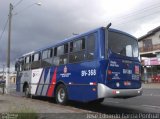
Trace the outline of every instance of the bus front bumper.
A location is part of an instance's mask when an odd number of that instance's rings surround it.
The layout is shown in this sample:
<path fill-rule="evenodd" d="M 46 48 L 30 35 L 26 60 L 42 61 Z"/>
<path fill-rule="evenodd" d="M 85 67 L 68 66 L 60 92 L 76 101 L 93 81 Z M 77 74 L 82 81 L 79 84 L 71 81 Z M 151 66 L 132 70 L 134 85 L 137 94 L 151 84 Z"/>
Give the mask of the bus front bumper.
<path fill-rule="evenodd" d="M 108 98 L 106 97 L 111 98 L 126 98 L 133 97 L 137 96 L 142 95 L 142 88 L 136 89 L 112 89 L 103 84 L 99 83 L 98 84 L 98 98 Z"/>

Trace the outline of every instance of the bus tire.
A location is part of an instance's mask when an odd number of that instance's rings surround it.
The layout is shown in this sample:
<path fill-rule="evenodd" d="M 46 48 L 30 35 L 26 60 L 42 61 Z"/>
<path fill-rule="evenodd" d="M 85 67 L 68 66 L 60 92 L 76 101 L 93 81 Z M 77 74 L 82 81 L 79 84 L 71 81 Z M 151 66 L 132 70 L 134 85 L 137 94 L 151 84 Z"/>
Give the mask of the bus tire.
<path fill-rule="evenodd" d="M 24 89 L 24 94 L 26 98 L 29 98 L 30 96 L 29 90 L 29 86 L 27 84 Z"/>
<path fill-rule="evenodd" d="M 55 96 L 56 100 L 56 103 L 59 104 L 63 105 L 67 104 L 68 100 L 68 96 L 66 87 L 62 84 L 61 84 L 57 87 Z"/>

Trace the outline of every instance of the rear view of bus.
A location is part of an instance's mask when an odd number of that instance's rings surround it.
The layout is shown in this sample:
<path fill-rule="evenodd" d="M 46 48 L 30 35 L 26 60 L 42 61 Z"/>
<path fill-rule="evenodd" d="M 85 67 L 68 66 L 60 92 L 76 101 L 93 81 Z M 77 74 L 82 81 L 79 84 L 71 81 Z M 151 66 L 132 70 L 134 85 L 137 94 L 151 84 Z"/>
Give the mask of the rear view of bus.
<path fill-rule="evenodd" d="M 141 81 L 141 74 L 140 76 L 141 71 L 141 67 L 139 59 L 138 44 L 137 39 L 134 37 L 130 35 L 120 31 L 108 28 L 105 28 L 103 32 L 105 37 L 103 38 L 105 39 L 103 44 L 105 44 L 104 51 L 105 56 L 105 60 L 102 60 L 100 66 L 100 71 L 103 72 L 104 76 L 103 75 L 98 78 L 101 78 L 103 83 L 98 83 L 98 98 L 110 97 L 119 98 L 127 98 L 137 96 L 142 94 Z"/>

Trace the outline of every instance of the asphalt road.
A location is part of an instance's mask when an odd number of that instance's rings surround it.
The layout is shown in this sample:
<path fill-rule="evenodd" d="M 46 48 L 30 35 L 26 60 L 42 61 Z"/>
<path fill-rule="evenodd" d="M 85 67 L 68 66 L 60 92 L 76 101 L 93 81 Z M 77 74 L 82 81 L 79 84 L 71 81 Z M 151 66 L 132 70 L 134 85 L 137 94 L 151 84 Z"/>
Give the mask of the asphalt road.
<path fill-rule="evenodd" d="M 120 99 L 106 98 L 102 104 L 97 106 L 98 105 L 88 105 L 81 103 L 74 102 L 69 105 L 76 107 L 77 108 L 84 109 L 88 111 L 92 111 L 95 112 L 108 114 L 113 113 L 146 113 L 160 113 L 160 89 L 143 89 L 143 95 L 141 96 L 136 97 L 127 99 Z"/>
<path fill-rule="evenodd" d="M 120 113 L 142 113 L 140 112 L 145 113 L 160 113 L 160 89 L 143 89 L 143 94 L 142 96 L 126 99 L 105 99 L 104 103 L 102 105 L 103 108 L 107 110 L 103 113 L 111 112 L 111 113 L 115 111 L 115 110 Z M 110 112 L 109 110 L 108 112 L 107 107 L 110 107 Z"/>
<path fill-rule="evenodd" d="M 85 110 L 87 111 L 83 113 L 93 113 L 90 115 L 83 115 L 83 118 L 87 118 L 87 116 L 91 119 L 102 118 L 101 119 L 107 115 L 115 114 L 119 114 L 122 116 L 120 117 L 121 119 L 123 114 L 127 114 L 127 116 L 122 118 L 125 119 L 137 119 L 141 118 L 145 119 L 149 119 L 151 118 L 146 116 L 148 114 L 157 113 L 158 113 L 158 117 L 152 117 L 155 119 L 159 119 L 160 117 L 160 89 L 143 89 L 143 95 L 141 96 L 136 97 L 127 99 L 120 99 L 106 98 L 102 104 L 98 105 L 81 103 L 77 102 L 70 102 L 68 106 L 67 107 L 75 108 L 78 109 Z M 115 117 L 108 117 L 111 119 L 115 119 Z M 98 114 L 102 114 L 100 115 L 94 115 L 94 113 Z M 81 116 L 76 114 L 77 116 L 77 118 Z M 139 115 L 140 114 L 146 114 L 146 115 Z M 131 117 L 126 117 L 129 115 Z M 138 115 L 136 118 L 137 113 Z M 104 113 L 105 115 L 105 116 L 103 115 Z M 133 113 L 133 117 L 132 115 Z M 70 114 L 69 116 L 71 116 Z M 90 117 L 91 115 L 91 118 Z"/>
<path fill-rule="evenodd" d="M 103 103 L 99 105 L 89 104 L 77 102 L 73 102 L 73 101 L 68 104 L 67 107 L 73 107 L 79 109 L 85 110 L 91 112 L 95 112 L 105 114 L 109 114 L 116 113 L 120 114 L 125 113 L 160 113 L 160 89 L 143 89 L 143 95 L 141 96 L 136 97 L 127 99 L 120 99 L 106 98 Z M 49 99 L 45 98 L 38 98 L 40 97 L 33 98 L 37 100 L 49 101 Z M 51 103 L 53 103 L 52 101 Z"/>
<path fill-rule="evenodd" d="M 136 97 L 127 99 L 120 99 L 106 98 L 103 103 L 99 105 L 82 103 L 76 102 L 71 102 L 66 106 L 62 106 L 55 104 L 54 103 L 52 98 L 34 97 L 34 99 L 27 99 L 28 101 L 37 103 L 44 105 L 48 105 L 51 106 L 48 110 L 50 110 L 49 112 L 51 113 L 55 112 L 54 110 L 58 108 L 57 107 L 55 108 L 56 105 L 61 108 L 60 111 L 60 113 L 66 113 L 65 112 L 65 110 L 69 110 L 68 111 L 67 113 L 70 111 L 70 113 L 73 113 L 72 116 L 79 117 L 81 117 L 81 114 L 85 114 L 83 118 L 87 118 L 86 112 L 87 113 L 94 113 L 94 112 L 102 114 L 122 114 L 127 113 L 131 114 L 148 113 L 159 113 L 159 117 L 158 119 L 160 118 L 160 88 L 144 88 L 143 91 L 143 95 L 141 96 Z M 47 106 L 41 106 L 41 109 L 43 113 L 48 113 L 48 111 L 46 110 L 48 109 L 42 109 Z M 62 117 L 62 118 L 67 116 L 66 115 L 60 114 Z M 18 97 L 24 99 L 26 99 L 20 96 L 17 97 L 16 95 L 17 99 Z M 79 115 L 74 113 L 76 112 L 80 113 Z M 63 108 L 64 109 L 65 109 L 63 112 L 61 112 Z M 57 114 L 58 114 L 58 111 L 56 111 Z M 70 117 L 71 115 L 72 114 L 68 115 Z M 33 105 L 35 103 L 31 104 Z M 51 109 L 52 106 L 53 109 Z M 54 114 L 53 116 L 55 116 Z M 93 114 L 92 116 L 94 116 Z M 52 119 L 52 116 L 51 117 Z"/>

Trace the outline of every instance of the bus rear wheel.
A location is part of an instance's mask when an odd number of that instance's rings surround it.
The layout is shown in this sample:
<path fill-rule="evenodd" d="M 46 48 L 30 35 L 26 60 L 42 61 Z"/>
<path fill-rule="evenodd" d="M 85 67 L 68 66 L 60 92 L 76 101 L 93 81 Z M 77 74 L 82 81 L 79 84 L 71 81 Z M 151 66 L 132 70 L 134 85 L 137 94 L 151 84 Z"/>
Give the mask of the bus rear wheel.
<path fill-rule="evenodd" d="M 56 99 L 56 103 L 63 105 L 67 104 L 68 100 L 67 90 L 65 86 L 62 84 L 61 84 L 57 87 L 56 92 L 56 96 L 55 94 Z"/>

